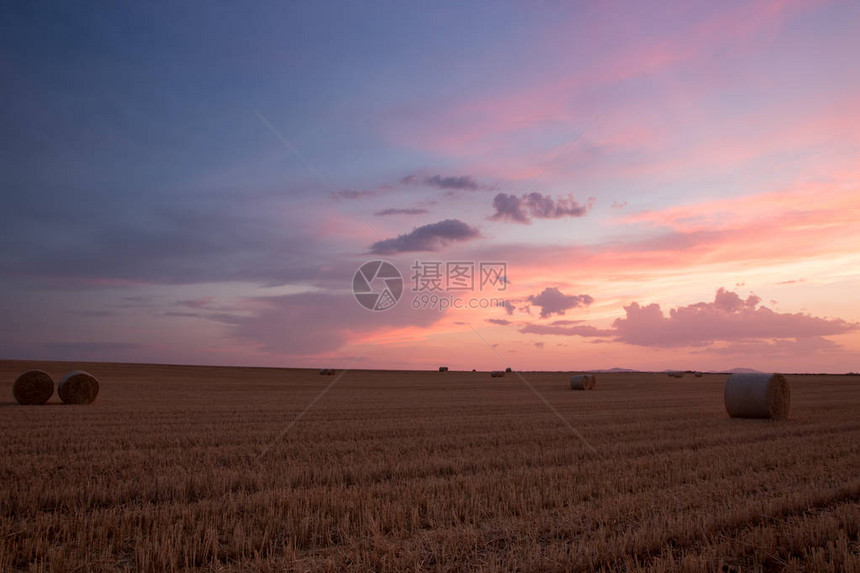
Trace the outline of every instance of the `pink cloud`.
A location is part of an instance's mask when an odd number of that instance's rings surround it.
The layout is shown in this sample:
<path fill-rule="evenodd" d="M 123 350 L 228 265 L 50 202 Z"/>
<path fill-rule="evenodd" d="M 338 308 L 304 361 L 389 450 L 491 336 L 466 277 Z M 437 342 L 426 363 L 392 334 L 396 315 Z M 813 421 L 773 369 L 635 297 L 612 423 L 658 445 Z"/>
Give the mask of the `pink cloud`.
<path fill-rule="evenodd" d="M 625 317 L 616 319 L 610 328 L 602 328 L 577 321 L 558 321 L 552 324 L 521 323 L 518 331 L 525 335 L 580 337 L 602 342 L 620 343 L 628 347 L 675 349 L 688 349 L 692 354 L 711 353 L 722 355 L 785 357 L 807 356 L 820 353 L 842 351 L 842 346 L 824 336 L 842 335 L 860 330 L 860 323 L 852 323 L 839 318 L 822 318 L 803 313 L 778 313 L 762 305 L 759 297 L 751 295 L 744 299 L 735 292 L 720 288 L 711 302 L 701 302 L 673 308 L 666 314 L 658 304 L 643 305 L 634 302 L 624 307 Z"/>
<path fill-rule="evenodd" d="M 627 316 L 615 320 L 613 324 L 618 340 L 632 345 L 660 347 L 684 347 L 707 346 L 719 341 L 777 340 L 788 339 L 807 340 L 830 335 L 842 334 L 859 329 L 860 324 L 847 322 L 841 319 L 820 318 L 801 313 L 777 313 L 764 306 L 760 306 L 760 299 L 753 295 L 744 300 L 736 293 L 720 288 L 712 303 L 702 302 L 671 309 L 667 316 L 657 304 L 642 305 L 634 302 L 624 308 Z"/>

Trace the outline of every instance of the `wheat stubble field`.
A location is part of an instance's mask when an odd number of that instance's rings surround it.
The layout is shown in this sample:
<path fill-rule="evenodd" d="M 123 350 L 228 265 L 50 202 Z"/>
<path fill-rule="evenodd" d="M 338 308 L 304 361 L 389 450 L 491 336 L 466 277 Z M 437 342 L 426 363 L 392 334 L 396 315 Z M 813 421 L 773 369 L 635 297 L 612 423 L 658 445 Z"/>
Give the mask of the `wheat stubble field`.
<path fill-rule="evenodd" d="M 492 380 L 487 372 L 349 372 L 261 458 L 260 454 L 333 378 L 308 370 L 14 362 L 0 362 L 0 571 L 213 571 L 352 570 L 407 571 L 728 570 L 741 571 L 860 570 L 860 378 L 843 376 L 792 376 L 792 420 L 780 422 L 729 419 L 722 408 L 723 376 L 673 379 L 661 374 L 601 374 L 594 392 L 569 391 L 567 374 L 527 373 L 523 375 L 591 442 L 600 455 L 595 455 L 514 375 Z M 67 369 L 83 367 L 103 382 L 98 400 L 90 406 L 59 406 L 56 394 L 47 406 L 17 406 L 11 398 L 11 383 L 19 371 L 40 366 L 58 379 Z"/>

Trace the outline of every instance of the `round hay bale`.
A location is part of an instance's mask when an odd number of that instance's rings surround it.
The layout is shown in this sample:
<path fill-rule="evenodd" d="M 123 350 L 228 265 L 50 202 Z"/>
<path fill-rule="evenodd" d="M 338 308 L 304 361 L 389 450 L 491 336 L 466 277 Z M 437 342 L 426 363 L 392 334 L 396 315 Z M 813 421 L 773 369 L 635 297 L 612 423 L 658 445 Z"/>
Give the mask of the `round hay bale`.
<path fill-rule="evenodd" d="M 695 378 L 696 377 L 699 378 L 703 377 L 703 372 L 698 371 L 694 373 Z"/>
<path fill-rule="evenodd" d="M 511 367 L 507 367 L 505 370 L 506 373 L 508 373 L 512 372 L 512 368 Z"/>
<path fill-rule="evenodd" d="M 573 390 L 589 390 L 593 389 L 596 383 L 596 379 L 594 375 L 584 375 L 575 375 L 570 378 L 570 388 Z"/>
<path fill-rule="evenodd" d="M 491 377 L 504 377 L 505 373 L 504 371 L 492 371 L 491 373 Z"/>
<path fill-rule="evenodd" d="M 440 372 L 448 372 L 449 370 L 450 369 L 446 366 L 440 366 L 438 370 Z"/>
<path fill-rule="evenodd" d="M 726 409 L 731 418 L 767 418 L 779 420 L 788 418 L 790 410 L 790 387 L 785 377 L 780 374 L 754 373 L 743 373 L 741 374 L 732 374 L 728 379 L 725 387 L 724 398 Z"/>
<path fill-rule="evenodd" d="M 54 382 L 51 376 L 42 370 L 28 370 L 19 375 L 13 384 L 13 394 L 16 401 L 22 405 L 41 405 L 47 402 L 53 394 L 54 390 Z"/>
<path fill-rule="evenodd" d="M 87 372 L 81 371 L 72 371 L 65 375 L 61 381 L 58 388 L 58 395 L 64 404 L 83 405 L 92 403 L 96 398 L 98 394 L 100 386 L 98 380 Z"/>

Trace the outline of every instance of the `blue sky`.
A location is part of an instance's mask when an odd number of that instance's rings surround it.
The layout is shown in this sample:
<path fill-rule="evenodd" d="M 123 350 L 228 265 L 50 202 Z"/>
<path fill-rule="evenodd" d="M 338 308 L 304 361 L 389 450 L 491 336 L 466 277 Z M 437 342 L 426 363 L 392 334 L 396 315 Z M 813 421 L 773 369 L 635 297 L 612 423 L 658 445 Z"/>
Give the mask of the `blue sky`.
<path fill-rule="evenodd" d="M 695 362 L 699 369 L 742 365 L 849 368 L 858 356 L 854 255 L 858 142 L 858 5 L 845 2 L 661 3 L 646 7 L 624 3 L 459 3 L 360 5 L 345 3 L 104 5 L 33 3 L 2 7 L 0 39 L 0 206 L 3 212 L 0 307 L 9 324 L 3 357 L 299 365 L 360 359 L 364 365 L 423 366 L 455 353 L 469 363 L 473 323 L 530 367 L 586 362 L 585 367 L 680 367 L 679 361 Z M 398 244 L 415 246 L 415 232 L 434 235 L 433 251 L 397 251 L 390 256 L 405 272 L 416 257 L 508 260 L 511 268 L 513 315 L 501 311 L 416 313 L 405 307 L 381 317 L 356 314 L 348 282 L 377 242 L 405 236 Z M 617 329 L 629 324 L 631 303 L 658 304 L 664 312 L 706 302 L 722 321 L 750 321 L 749 329 L 687 349 L 655 341 L 657 352 Z M 761 336 L 762 315 L 710 303 L 719 288 L 758 298 L 777 314 L 802 316 L 781 336 Z M 547 315 L 527 304 L 549 287 L 573 298 L 587 293 L 595 302 Z M 576 321 L 611 335 L 534 334 L 552 320 Z M 815 317 L 836 321 L 819 337 L 802 335 Z M 455 220 L 476 232 L 449 237 L 445 220 Z M 286 138 L 331 185 L 325 183 L 278 138 Z M 527 214 L 525 219 L 497 209 L 503 204 Z M 492 352 L 480 359 L 482 367 L 496 367 Z M 348 197 L 349 206 L 332 196 L 332 187 Z"/>

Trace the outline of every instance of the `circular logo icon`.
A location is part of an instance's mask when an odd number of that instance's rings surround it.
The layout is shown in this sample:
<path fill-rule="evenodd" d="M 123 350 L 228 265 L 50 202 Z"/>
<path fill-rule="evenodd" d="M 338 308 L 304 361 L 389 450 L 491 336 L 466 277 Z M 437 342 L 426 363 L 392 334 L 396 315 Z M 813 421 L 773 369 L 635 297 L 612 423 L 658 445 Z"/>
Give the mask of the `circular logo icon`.
<path fill-rule="evenodd" d="M 353 292 L 356 299 L 363 307 L 373 311 L 385 311 L 396 305 L 402 295 L 403 289 L 403 279 L 398 269 L 389 262 L 376 260 L 368 262 L 359 267 L 355 273 L 353 280 Z"/>

